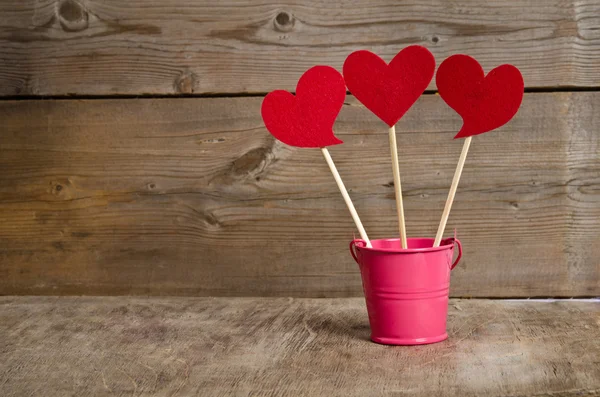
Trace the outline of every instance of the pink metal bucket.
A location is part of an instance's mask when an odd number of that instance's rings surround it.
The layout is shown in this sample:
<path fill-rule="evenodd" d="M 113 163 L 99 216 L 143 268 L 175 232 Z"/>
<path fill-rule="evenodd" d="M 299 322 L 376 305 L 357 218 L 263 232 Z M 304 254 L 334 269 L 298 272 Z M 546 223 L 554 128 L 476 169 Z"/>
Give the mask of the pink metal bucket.
<path fill-rule="evenodd" d="M 450 273 L 462 257 L 462 247 L 460 241 L 454 238 L 444 239 L 439 247 L 433 247 L 434 238 L 408 238 L 408 249 L 401 249 L 399 239 L 387 239 L 371 240 L 372 248 L 367 248 L 364 240 L 355 240 L 350 243 L 350 251 L 360 268 L 371 331 L 371 340 L 378 343 L 392 345 L 412 345 L 434 343 L 447 339 L 446 325 L 449 293 Z M 456 261 L 452 261 L 455 243 L 459 246 Z"/>

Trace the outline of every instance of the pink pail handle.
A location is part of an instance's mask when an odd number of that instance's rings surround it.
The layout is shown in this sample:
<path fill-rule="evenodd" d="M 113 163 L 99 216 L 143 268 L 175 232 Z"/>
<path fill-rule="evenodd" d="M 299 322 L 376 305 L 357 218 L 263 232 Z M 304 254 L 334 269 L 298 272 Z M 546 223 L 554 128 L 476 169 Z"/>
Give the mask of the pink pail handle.
<path fill-rule="evenodd" d="M 452 243 L 458 245 L 458 255 L 456 259 L 452 265 L 450 269 L 454 269 L 457 265 L 462 257 L 462 245 L 460 241 L 458 239 L 454 238 L 450 238 L 443 241 L 444 245 Z"/>
<path fill-rule="evenodd" d="M 361 264 L 358 258 L 357 252 L 356 251 L 356 247 L 358 243 L 359 248 L 361 245 L 362 247 L 366 246 L 366 242 L 364 240 L 360 239 L 356 239 L 352 241 L 351 241 L 349 246 L 350 252 L 352 256 L 358 265 L 360 266 Z"/>

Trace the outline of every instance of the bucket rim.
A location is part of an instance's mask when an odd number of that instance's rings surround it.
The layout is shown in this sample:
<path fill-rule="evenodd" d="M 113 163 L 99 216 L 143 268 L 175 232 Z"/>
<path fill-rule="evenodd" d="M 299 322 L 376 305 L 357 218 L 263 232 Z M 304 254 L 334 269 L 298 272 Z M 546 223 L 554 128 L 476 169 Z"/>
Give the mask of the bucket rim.
<path fill-rule="evenodd" d="M 367 247 L 365 241 L 361 239 L 357 239 L 353 240 L 356 248 L 362 250 L 374 252 L 397 253 L 415 253 L 434 252 L 448 249 L 454 247 L 455 243 L 458 239 L 454 237 L 450 237 L 442 240 L 440 246 L 436 247 L 420 248 L 395 249 Z M 372 239 L 371 242 L 378 241 L 398 242 L 399 247 L 400 245 L 400 238 L 385 238 L 381 239 Z M 427 237 L 411 237 L 406 240 L 427 240 L 432 242 L 436 239 Z"/>

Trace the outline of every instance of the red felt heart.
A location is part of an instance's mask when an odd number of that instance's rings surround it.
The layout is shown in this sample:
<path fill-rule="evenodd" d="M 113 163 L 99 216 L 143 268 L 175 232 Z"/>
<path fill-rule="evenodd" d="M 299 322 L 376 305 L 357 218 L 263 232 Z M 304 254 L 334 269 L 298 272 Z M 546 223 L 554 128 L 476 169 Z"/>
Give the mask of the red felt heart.
<path fill-rule="evenodd" d="M 350 54 L 345 61 L 343 67 L 343 72 L 347 87 L 354 96 L 378 117 L 391 127 L 397 123 L 426 89 L 433 77 L 435 66 L 435 60 L 431 52 L 424 47 L 415 45 L 405 48 L 396 55 L 388 65 L 378 56 L 366 50 L 357 51 Z"/>
<path fill-rule="evenodd" d="M 512 119 L 518 110 L 522 101 L 524 90 L 524 83 L 522 75 L 516 67 L 507 64 L 496 67 L 485 76 L 483 68 L 474 58 L 466 55 L 458 54 L 445 59 L 438 69 L 436 76 L 436 82 L 439 93 L 443 100 L 463 118 L 463 126 L 455 138 L 467 137 L 487 132 L 502 126 Z"/>
<path fill-rule="evenodd" d="M 304 147 L 323 147 L 343 143 L 333 135 L 333 125 L 343 105 L 346 94 L 346 89 L 342 75 L 332 67 L 326 66 L 314 66 L 303 74 L 297 84 L 295 96 L 285 90 L 277 90 L 268 94 L 263 101 L 261 111 L 264 123 L 269 132 L 277 139 L 291 146 Z"/>

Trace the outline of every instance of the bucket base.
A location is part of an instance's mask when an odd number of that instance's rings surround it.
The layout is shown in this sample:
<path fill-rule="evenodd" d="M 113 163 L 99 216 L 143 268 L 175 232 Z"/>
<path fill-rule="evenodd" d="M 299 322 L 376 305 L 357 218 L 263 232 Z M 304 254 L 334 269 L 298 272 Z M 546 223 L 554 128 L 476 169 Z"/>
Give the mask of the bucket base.
<path fill-rule="evenodd" d="M 446 333 L 438 336 L 425 338 L 408 339 L 394 338 L 377 337 L 371 336 L 371 340 L 376 343 L 387 345 L 417 345 L 430 344 L 440 342 L 448 338 L 448 334 Z"/>

